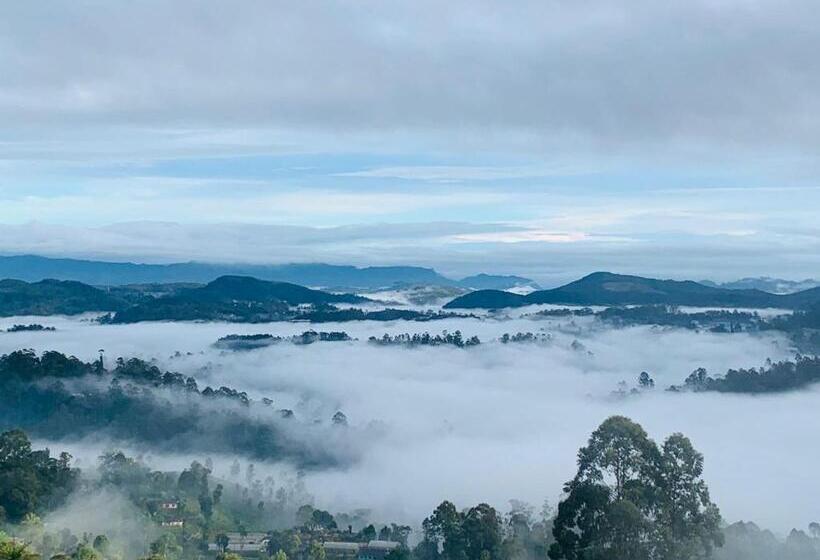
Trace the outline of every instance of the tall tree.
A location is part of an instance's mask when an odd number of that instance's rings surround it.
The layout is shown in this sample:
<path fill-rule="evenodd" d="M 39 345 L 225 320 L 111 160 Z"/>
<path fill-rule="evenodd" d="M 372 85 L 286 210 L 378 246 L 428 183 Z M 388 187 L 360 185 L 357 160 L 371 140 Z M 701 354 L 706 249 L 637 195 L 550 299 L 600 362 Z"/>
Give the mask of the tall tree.
<path fill-rule="evenodd" d="M 722 545 L 719 511 L 709 498 L 708 488 L 702 479 L 703 459 L 685 436 L 678 434 L 669 436 L 660 450 L 639 425 L 624 417 L 615 416 L 608 419 L 592 434 L 588 443 L 578 453 L 578 474 L 565 485 L 566 497 L 560 502 L 553 526 L 555 541 L 549 551 L 550 558 L 572 560 L 685 560 L 708 558 L 716 546 Z"/>

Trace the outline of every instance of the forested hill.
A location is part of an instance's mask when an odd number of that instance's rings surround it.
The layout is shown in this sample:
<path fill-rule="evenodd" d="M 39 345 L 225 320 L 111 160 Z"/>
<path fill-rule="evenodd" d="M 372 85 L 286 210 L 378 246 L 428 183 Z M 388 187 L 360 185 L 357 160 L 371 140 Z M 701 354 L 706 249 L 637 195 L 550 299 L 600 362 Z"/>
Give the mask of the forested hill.
<path fill-rule="evenodd" d="M 654 304 L 711 307 L 731 307 L 804 309 L 820 304 L 820 287 L 785 295 L 779 295 L 757 290 L 745 290 L 729 289 L 707 286 L 691 281 L 661 280 L 602 272 L 596 272 L 576 281 L 554 289 L 535 291 L 525 296 L 497 290 L 480 290 L 459 297 L 446 304 L 445 308 L 455 309 L 519 307 L 532 304 L 605 305 L 650 305 Z"/>
<path fill-rule="evenodd" d="M 27 315 L 77 314 L 89 311 L 116 311 L 124 308 L 127 304 L 121 299 L 94 287 L 74 281 L 45 280 L 33 283 L 27 283 L 22 281 L 6 279 L 0 281 L 0 316 Z"/>
<path fill-rule="evenodd" d="M 25 315 L 77 314 L 85 312 L 107 311 L 125 315 L 123 319 L 132 316 L 141 320 L 159 319 L 164 320 L 204 319 L 215 318 L 221 313 L 243 308 L 249 313 L 257 308 L 266 312 L 286 310 L 291 306 L 306 304 L 320 305 L 338 303 L 360 303 L 368 300 L 352 294 L 335 294 L 288 283 L 270 282 L 242 276 L 223 276 L 204 286 L 181 286 L 169 290 L 167 295 L 153 297 L 139 287 L 124 288 L 108 291 L 77 282 L 50 280 L 32 283 L 15 280 L 0 280 L 0 316 Z"/>

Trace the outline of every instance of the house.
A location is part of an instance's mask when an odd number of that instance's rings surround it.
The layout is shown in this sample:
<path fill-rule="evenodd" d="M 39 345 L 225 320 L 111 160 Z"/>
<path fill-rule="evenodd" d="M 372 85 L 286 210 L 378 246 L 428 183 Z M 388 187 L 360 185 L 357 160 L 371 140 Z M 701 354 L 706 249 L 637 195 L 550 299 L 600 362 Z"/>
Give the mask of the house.
<path fill-rule="evenodd" d="M 184 525 L 184 520 L 178 519 L 173 519 L 171 520 L 165 520 L 161 522 L 161 526 L 166 527 L 183 527 Z"/>
<path fill-rule="evenodd" d="M 244 534 L 236 532 L 226 533 L 228 540 L 226 551 L 241 554 L 248 554 L 261 552 L 266 550 L 270 539 L 267 533 L 253 532 Z M 208 547 L 209 551 L 218 552 L 222 551 L 219 543 L 209 543 Z"/>
<path fill-rule="evenodd" d="M 328 541 L 323 544 L 328 560 L 383 560 L 392 551 L 399 547 L 400 543 L 392 541 L 373 540 L 366 543 L 359 543 Z"/>
<path fill-rule="evenodd" d="M 367 544 L 359 546 L 359 550 L 357 560 L 384 560 L 389 553 L 399 548 L 400 543 L 392 541 L 380 540 L 370 540 Z"/>
<path fill-rule="evenodd" d="M 163 501 L 158 504 L 160 510 L 177 510 L 179 507 L 179 502 L 175 501 Z"/>
<path fill-rule="evenodd" d="M 327 541 L 322 544 L 325 551 L 327 560 L 356 560 L 358 556 L 360 546 L 360 543 L 331 541 Z"/>

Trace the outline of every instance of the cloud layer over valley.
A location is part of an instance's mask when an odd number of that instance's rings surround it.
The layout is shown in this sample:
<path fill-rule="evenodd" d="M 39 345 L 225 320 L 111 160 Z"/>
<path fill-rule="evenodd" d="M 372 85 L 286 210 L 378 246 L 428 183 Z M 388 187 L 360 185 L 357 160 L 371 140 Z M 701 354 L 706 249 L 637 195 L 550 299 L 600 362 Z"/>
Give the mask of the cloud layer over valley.
<path fill-rule="evenodd" d="M 355 441 L 311 439 L 309 445 L 340 446 L 353 461 L 341 468 L 316 469 L 306 472 L 306 486 L 321 506 L 340 511 L 366 506 L 392 517 L 417 522 L 444 497 L 465 505 L 485 500 L 503 507 L 509 498 L 557 502 L 562 484 L 574 473 L 575 453 L 591 431 L 609 414 L 624 413 L 639 422 L 658 440 L 675 431 L 683 431 L 706 456 L 706 478 L 727 520 L 750 519 L 781 531 L 806 524 L 817 511 L 811 495 L 800 491 L 812 475 L 804 468 L 819 458 L 809 442 L 820 427 L 814 408 L 817 390 L 762 397 L 665 393 L 662 388 L 682 381 L 693 369 L 704 366 L 713 374 L 793 356 L 787 341 L 775 335 L 723 334 L 643 327 L 614 330 L 601 327 L 589 318 L 542 320 L 514 317 L 510 319 L 464 319 L 419 323 L 355 323 L 317 325 L 317 330 L 344 330 L 357 340 L 300 346 L 284 343 L 253 351 L 221 353 L 210 345 L 226 333 L 269 333 L 286 337 L 306 330 L 307 324 L 278 323 L 258 325 L 169 323 L 105 326 L 78 319 L 52 318 L 36 320 L 57 327 L 56 332 L 0 334 L 0 353 L 23 347 L 60 350 L 91 361 L 103 347 L 109 360 L 116 356 L 157 358 L 159 367 L 195 376 L 201 385 L 227 385 L 246 392 L 253 398 L 272 397 L 277 407 L 292 408 L 300 420 L 326 422 L 339 409 L 347 415 Z M 461 330 L 465 336 L 477 335 L 485 344 L 467 349 L 444 347 L 376 347 L 365 342 L 368 337 L 426 330 Z M 659 388 L 639 395 L 616 399 L 610 394 L 622 379 L 632 385 L 642 370 L 650 371 Z M 503 332 L 542 331 L 553 335 L 549 343 L 505 344 L 495 341 Z M 2 327 L 34 318 L 9 318 L 0 323 Z"/>

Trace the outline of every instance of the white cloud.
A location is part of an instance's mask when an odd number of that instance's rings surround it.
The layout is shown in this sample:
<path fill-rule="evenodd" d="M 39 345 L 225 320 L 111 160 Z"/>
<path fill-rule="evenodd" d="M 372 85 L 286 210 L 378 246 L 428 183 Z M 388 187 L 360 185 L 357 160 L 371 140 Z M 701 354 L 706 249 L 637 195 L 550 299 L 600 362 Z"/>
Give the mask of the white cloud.
<path fill-rule="evenodd" d="M 433 324 L 360 322 L 316 325 L 319 330 L 346 330 L 359 342 L 307 346 L 279 345 L 260 351 L 222 355 L 208 347 L 215 339 L 228 333 L 297 334 L 309 326 L 288 324 L 246 325 L 211 323 L 156 323 L 113 327 L 62 318 L 36 319 L 59 329 L 45 334 L 21 333 L 0 337 L 0 353 L 16 348 L 55 349 L 93 360 L 102 346 L 110 360 L 120 355 L 158 358 L 161 366 L 197 376 L 204 384 L 237 386 L 255 397 L 272 396 L 279 405 L 293 406 L 302 418 L 326 417 L 341 408 L 356 429 L 378 420 L 383 435 L 364 438 L 356 463 L 347 468 L 308 472 L 305 482 L 320 506 L 336 511 L 372 506 L 383 517 L 417 522 L 445 498 L 465 507 L 484 500 L 503 508 L 509 498 L 557 501 L 563 483 L 575 473 L 575 453 L 595 427 L 609 414 L 625 414 L 640 422 L 657 439 L 682 430 L 705 455 L 705 477 L 727 521 L 751 520 L 782 532 L 812 521 L 817 507 L 809 466 L 818 460 L 817 449 L 807 444 L 820 428 L 815 390 L 761 397 L 664 393 L 664 386 L 682 381 L 695 367 L 704 366 L 714 375 L 732 368 L 761 366 L 766 358 L 781 359 L 790 356 L 789 344 L 779 336 L 701 333 L 671 329 L 636 328 L 613 330 L 594 328 L 589 321 L 481 320 L 447 320 Z M 555 335 L 554 343 L 544 346 L 487 344 L 468 350 L 445 348 L 402 349 L 369 347 L 365 341 L 370 335 L 444 329 L 478 335 L 485 343 L 503 333 L 542 329 Z M 660 387 L 655 392 L 632 399 L 611 400 L 607 397 L 621 379 L 633 382 L 641 370 L 650 371 Z M 593 355 L 571 350 L 573 339 L 579 338 Z M 2 327 L 28 318 L 0 319 Z M 170 359 L 176 349 L 192 356 Z"/>

